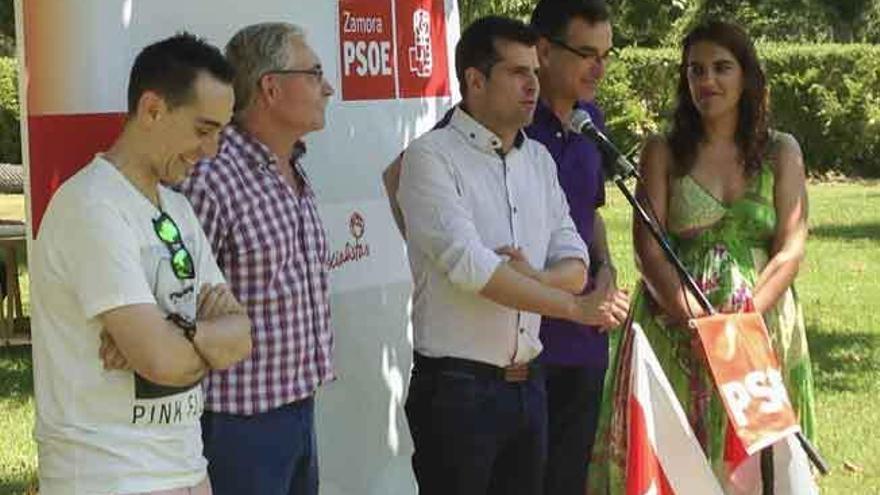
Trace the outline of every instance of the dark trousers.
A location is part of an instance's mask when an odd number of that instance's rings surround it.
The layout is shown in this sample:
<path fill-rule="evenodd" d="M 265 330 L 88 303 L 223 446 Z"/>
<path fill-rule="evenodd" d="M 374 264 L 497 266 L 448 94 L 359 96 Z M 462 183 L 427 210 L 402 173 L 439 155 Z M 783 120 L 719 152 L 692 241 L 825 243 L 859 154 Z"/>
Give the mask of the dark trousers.
<path fill-rule="evenodd" d="M 453 366 L 428 369 L 417 354 L 412 373 L 405 409 L 415 449 L 412 460 L 420 495 L 539 495 L 543 493 L 543 475 L 546 459 L 546 398 L 543 374 L 535 367 L 526 381 L 508 382 L 501 377 L 494 377 Z"/>
<path fill-rule="evenodd" d="M 249 494 L 272 495 L 318 495 L 318 460 L 314 422 L 314 400 L 309 398 L 252 416 L 233 415 L 206 411 L 201 418 L 205 457 L 208 461 L 208 471 L 214 495 L 236 495 Z"/>
<path fill-rule="evenodd" d="M 545 364 L 546 386 L 548 401 L 548 459 L 545 480 L 545 494 L 550 495 L 584 495 L 590 454 L 593 448 L 602 396 L 605 373 L 605 369 L 599 368 L 558 366 Z"/>

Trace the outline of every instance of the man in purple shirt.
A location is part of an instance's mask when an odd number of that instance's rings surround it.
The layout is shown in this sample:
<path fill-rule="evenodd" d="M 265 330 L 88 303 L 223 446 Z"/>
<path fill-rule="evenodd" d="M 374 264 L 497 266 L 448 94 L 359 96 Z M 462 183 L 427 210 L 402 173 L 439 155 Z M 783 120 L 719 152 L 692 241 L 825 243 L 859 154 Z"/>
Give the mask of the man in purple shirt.
<path fill-rule="evenodd" d="M 612 34 L 607 6 L 602 0 L 541 0 L 532 13 L 531 26 L 541 35 L 537 48 L 539 59 L 540 98 L 532 124 L 525 129 L 529 137 L 543 143 L 557 163 L 558 178 L 570 206 L 570 214 L 579 233 L 589 248 L 591 263 L 588 290 L 614 290 L 616 276 L 608 249 L 604 222 L 597 208 L 604 205 L 604 179 L 599 151 L 592 142 L 569 128 L 570 114 L 574 108 L 586 109 L 600 129 L 605 124 L 601 112 L 593 102 L 597 85 L 604 75 L 612 43 Z M 601 329 L 563 320 L 545 317 L 542 321 L 541 338 L 544 349 L 542 356 L 547 376 L 549 453 L 545 481 L 545 493 L 557 495 L 582 494 L 594 438 L 608 357 L 608 336 Z"/>

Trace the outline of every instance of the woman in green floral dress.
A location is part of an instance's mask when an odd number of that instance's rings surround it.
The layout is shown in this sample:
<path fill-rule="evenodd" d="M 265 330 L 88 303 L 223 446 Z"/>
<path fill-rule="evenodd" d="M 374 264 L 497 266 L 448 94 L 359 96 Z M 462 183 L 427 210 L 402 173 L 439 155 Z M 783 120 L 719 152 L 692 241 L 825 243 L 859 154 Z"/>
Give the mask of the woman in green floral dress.
<path fill-rule="evenodd" d="M 798 143 L 792 136 L 767 129 L 767 92 L 765 78 L 751 40 L 739 27 L 715 21 L 695 28 L 684 40 L 678 87 L 678 101 L 670 134 L 649 140 L 642 153 L 641 166 L 644 182 L 637 195 L 650 201 L 660 224 L 667 228 L 674 249 L 716 309 L 723 312 L 753 310 L 762 313 L 784 374 L 784 380 L 804 433 L 811 439 L 815 431 L 813 384 L 802 314 L 793 283 L 803 256 L 807 233 L 807 204 L 804 167 Z M 722 482 L 730 474 L 724 460 L 728 419 L 703 360 L 703 350 L 685 321 L 704 314 L 697 300 L 685 291 L 675 270 L 644 226 L 634 223 L 635 254 L 642 278 L 631 308 L 631 321 L 640 323 L 674 389 L 714 471 Z M 627 426 L 625 387 L 618 380 L 626 360 L 619 350 L 629 347 L 621 344 L 608 379 L 589 475 L 588 494 L 624 493 Z M 624 341 L 631 336 L 629 324 L 622 337 Z"/>

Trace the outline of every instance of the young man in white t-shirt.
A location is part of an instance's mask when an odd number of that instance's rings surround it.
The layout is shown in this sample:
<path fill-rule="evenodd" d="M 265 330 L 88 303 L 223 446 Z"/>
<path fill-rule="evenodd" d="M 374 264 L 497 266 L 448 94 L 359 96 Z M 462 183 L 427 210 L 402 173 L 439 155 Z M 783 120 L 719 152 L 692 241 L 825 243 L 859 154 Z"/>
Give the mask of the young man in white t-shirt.
<path fill-rule="evenodd" d="M 198 159 L 215 154 L 220 129 L 230 120 L 233 105 L 232 70 L 216 47 L 185 33 L 148 46 L 137 56 L 131 72 L 128 93 L 128 119 L 116 143 L 58 188 L 49 205 L 36 238 L 31 262 L 33 345 L 40 483 L 41 494 L 211 493 L 202 452 L 199 418 L 202 410 L 201 378 L 207 370 L 230 367 L 250 353 L 250 320 L 227 287 L 198 221 L 186 199 L 163 185 L 182 182 Z"/>

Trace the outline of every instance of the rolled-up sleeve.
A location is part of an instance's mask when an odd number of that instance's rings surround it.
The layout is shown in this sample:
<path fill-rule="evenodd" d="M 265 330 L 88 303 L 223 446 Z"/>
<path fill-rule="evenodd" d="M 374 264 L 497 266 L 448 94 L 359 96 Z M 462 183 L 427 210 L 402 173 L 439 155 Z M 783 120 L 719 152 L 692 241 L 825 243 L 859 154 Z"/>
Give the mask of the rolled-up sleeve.
<path fill-rule="evenodd" d="M 548 171 L 548 179 L 551 199 L 548 208 L 554 227 L 550 237 L 546 263 L 549 266 L 563 259 L 581 259 L 589 270 L 590 261 L 587 247 L 577 230 L 570 215 L 569 204 L 559 183 L 555 165 L 551 155 L 544 150 L 540 157 L 545 163 L 543 169 Z"/>
<path fill-rule="evenodd" d="M 494 272 L 502 262 L 501 257 L 483 244 L 475 225 L 472 213 L 464 202 L 456 183 L 456 178 L 449 155 L 435 149 L 431 142 L 423 138 L 413 142 L 404 155 L 399 189 L 397 195 L 404 217 L 409 249 L 419 249 L 441 273 L 446 274 L 452 284 L 463 291 L 478 292 L 486 285 Z"/>

